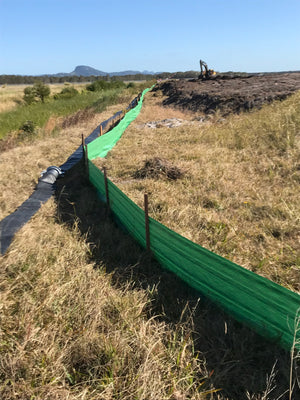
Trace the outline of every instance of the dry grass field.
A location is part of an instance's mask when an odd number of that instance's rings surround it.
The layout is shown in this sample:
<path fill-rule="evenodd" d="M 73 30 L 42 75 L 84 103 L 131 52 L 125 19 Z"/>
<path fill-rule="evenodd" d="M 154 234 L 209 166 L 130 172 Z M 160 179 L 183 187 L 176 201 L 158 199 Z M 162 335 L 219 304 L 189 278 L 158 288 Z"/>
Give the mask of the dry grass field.
<path fill-rule="evenodd" d="M 19 400 L 101 399 L 148 400 L 270 400 L 281 399 L 296 400 L 299 393 L 297 354 L 291 355 L 261 338 L 214 307 L 169 272 L 164 271 L 111 220 L 79 165 L 59 180 L 57 193 L 17 234 L 6 255 L 0 258 L 0 398 Z M 140 116 L 129 128 L 106 160 L 96 161 L 97 165 L 106 164 L 111 179 L 136 202 L 141 205 L 144 191 L 150 193 L 151 215 L 190 239 L 294 290 L 299 290 L 299 164 L 299 94 L 279 104 L 271 105 L 260 111 L 226 118 L 202 116 L 162 107 L 162 94 L 148 93 Z M 54 136 L 46 133 L 0 154 L 0 219 L 13 212 L 32 192 L 41 171 L 51 165 L 60 165 L 81 144 L 81 134 L 87 135 L 101 122 L 128 105 L 128 97 L 121 102 L 86 120 L 59 130 Z M 182 125 L 166 129 L 161 121 L 167 118 L 183 119 Z M 144 163 L 156 157 L 161 160 L 160 168 L 155 164 L 148 170 Z M 143 125 L 150 121 L 160 121 L 154 130 Z M 182 176 L 171 180 L 176 167 L 182 172 Z M 146 180 L 140 176 L 146 171 Z"/>
<path fill-rule="evenodd" d="M 1 262 L 0 277 L 1 281 L 0 378 L 0 399 L 115 399 L 148 399 L 150 394 L 153 399 L 175 398 L 180 399 L 183 392 L 193 394 L 195 399 L 203 399 L 201 392 L 211 391 L 208 375 L 205 364 L 193 357 L 191 336 L 184 324 L 172 329 L 164 322 L 148 317 L 151 300 L 146 291 L 133 289 L 132 284 L 117 287 L 112 284 L 112 277 L 105 272 L 106 264 L 98 265 L 97 270 L 89 260 L 89 248 L 75 225 L 71 230 L 56 218 L 56 203 L 51 199 L 41 211 L 18 235 L 7 256 Z"/>

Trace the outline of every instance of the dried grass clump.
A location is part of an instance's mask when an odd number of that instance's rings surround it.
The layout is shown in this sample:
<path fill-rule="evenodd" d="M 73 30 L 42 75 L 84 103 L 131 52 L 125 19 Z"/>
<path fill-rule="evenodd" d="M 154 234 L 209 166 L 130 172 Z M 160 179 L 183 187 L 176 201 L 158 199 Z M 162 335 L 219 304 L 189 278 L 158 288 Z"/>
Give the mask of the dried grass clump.
<path fill-rule="evenodd" d="M 173 165 L 166 160 L 156 157 L 145 161 L 143 167 L 134 172 L 133 177 L 136 179 L 142 179 L 151 178 L 156 179 L 164 177 L 171 180 L 176 180 L 182 177 L 183 173 L 179 168 Z"/>
<path fill-rule="evenodd" d="M 0 153 L 2 153 L 16 147 L 16 146 L 18 142 L 16 133 L 10 135 L 5 138 L 1 138 L 0 141 Z"/>
<path fill-rule="evenodd" d="M 94 110 L 90 108 L 91 109 L 86 108 L 88 109 L 81 110 L 69 116 L 65 117 L 61 123 L 61 127 L 64 129 L 74 126 L 91 119 L 95 116 L 95 114 Z"/>

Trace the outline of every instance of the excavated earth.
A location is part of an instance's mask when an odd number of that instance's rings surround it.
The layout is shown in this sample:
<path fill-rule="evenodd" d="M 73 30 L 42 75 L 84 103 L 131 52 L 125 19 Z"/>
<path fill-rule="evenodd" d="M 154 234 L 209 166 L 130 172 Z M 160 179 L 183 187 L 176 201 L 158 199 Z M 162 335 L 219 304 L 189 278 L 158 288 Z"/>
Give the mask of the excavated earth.
<path fill-rule="evenodd" d="M 255 108 L 259 108 L 264 104 L 269 103 L 275 100 L 283 100 L 296 91 L 300 89 L 300 72 L 289 72 L 285 73 L 247 74 L 219 74 L 213 79 L 204 81 L 195 79 L 189 80 L 171 80 L 165 81 L 156 86 L 156 90 L 161 90 L 166 97 L 163 104 L 167 106 L 171 106 L 190 110 L 194 112 L 202 112 L 206 114 L 214 113 L 218 109 L 222 115 L 227 115 L 231 113 L 237 113 Z"/>

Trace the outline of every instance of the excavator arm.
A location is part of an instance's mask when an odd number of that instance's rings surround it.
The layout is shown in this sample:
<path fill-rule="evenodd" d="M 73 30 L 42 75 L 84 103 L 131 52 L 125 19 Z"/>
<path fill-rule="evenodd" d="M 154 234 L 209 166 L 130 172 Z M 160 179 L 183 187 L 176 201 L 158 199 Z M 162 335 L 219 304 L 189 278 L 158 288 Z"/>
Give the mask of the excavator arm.
<path fill-rule="evenodd" d="M 210 79 L 215 76 L 216 76 L 216 72 L 212 69 L 208 69 L 207 63 L 202 60 L 200 60 L 200 74 L 198 78 L 204 80 Z"/>

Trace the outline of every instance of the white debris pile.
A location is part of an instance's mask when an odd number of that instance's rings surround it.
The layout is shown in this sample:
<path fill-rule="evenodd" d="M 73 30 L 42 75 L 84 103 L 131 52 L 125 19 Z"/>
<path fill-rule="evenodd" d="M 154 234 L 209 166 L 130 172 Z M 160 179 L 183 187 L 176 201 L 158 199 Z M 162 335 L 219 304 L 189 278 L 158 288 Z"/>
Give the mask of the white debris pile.
<path fill-rule="evenodd" d="M 181 119 L 177 118 L 169 118 L 171 119 L 166 119 L 158 121 L 150 121 L 140 126 L 143 127 L 154 129 L 162 127 L 166 127 L 171 128 L 177 127 L 187 122 Z"/>

